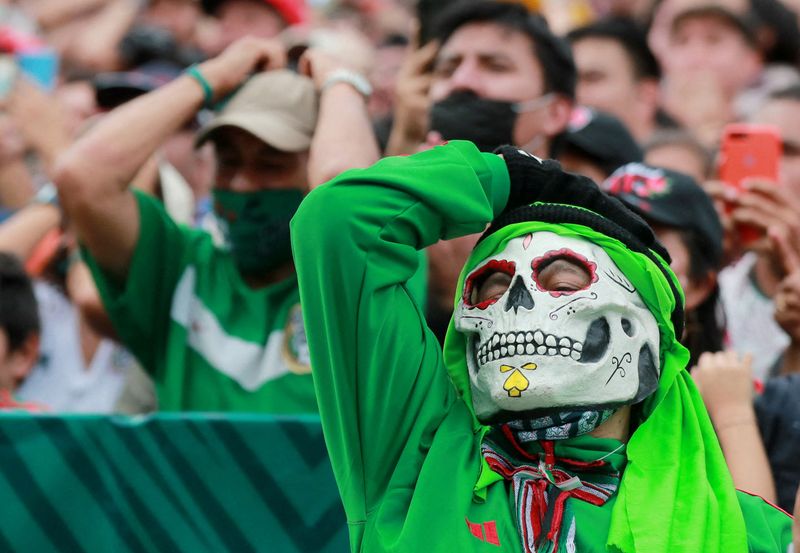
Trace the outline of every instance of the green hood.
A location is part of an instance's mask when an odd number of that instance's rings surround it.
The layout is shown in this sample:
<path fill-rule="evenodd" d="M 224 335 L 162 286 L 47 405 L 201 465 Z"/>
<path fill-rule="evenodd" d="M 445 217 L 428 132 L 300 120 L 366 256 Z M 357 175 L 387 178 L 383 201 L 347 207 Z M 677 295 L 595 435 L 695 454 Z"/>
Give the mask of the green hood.
<path fill-rule="evenodd" d="M 532 232 L 547 231 L 564 236 L 588 239 L 602 247 L 633 284 L 657 320 L 660 331 L 661 375 L 658 390 L 643 402 L 641 423 L 632 434 L 627 447 L 627 463 L 614 509 L 608 539 L 608 550 L 630 552 L 704 551 L 734 552 L 747 550 L 745 526 L 732 481 L 711 423 L 700 396 L 685 368 L 690 354 L 677 340 L 670 317 L 676 302 L 664 273 L 645 255 L 631 251 L 621 242 L 582 225 L 545 223 L 533 221 L 509 225 L 488 236 L 474 249 L 461 274 L 455 301 L 461 297 L 465 277 L 486 258 L 502 251 L 509 240 Z M 467 366 L 465 336 L 456 330 L 451 319 L 444 347 L 444 359 L 451 378 L 472 413 L 475 433 L 485 434 L 488 428 L 481 425 L 474 414 Z M 476 490 L 493 480 L 484 478 L 489 468 L 484 463 Z M 666 273 L 677 285 L 677 280 L 664 261 L 658 258 L 667 269 Z"/>

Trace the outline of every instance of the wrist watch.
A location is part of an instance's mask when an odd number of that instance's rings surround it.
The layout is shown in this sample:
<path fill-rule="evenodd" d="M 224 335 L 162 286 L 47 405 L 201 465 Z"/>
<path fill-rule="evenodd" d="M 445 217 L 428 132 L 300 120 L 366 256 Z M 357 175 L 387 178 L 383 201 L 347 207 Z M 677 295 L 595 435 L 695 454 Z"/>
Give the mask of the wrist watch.
<path fill-rule="evenodd" d="M 372 86 L 364 75 L 354 71 L 346 69 L 336 69 L 328 76 L 321 88 L 321 93 L 323 93 L 333 85 L 339 83 L 346 83 L 350 85 L 366 99 L 368 99 L 372 93 Z"/>

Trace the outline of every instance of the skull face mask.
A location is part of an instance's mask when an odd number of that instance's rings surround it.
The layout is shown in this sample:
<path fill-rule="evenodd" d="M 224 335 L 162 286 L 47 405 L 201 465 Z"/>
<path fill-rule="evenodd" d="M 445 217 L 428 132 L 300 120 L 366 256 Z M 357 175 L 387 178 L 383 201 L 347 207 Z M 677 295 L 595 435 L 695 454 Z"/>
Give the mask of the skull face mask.
<path fill-rule="evenodd" d="M 583 409 L 608 409 L 639 402 L 657 389 L 659 374 L 659 332 L 656 320 L 630 282 L 602 248 L 588 240 L 559 236 L 550 232 L 536 232 L 509 240 L 504 250 L 488 258 L 468 275 L 454 316 L 456 329 L 467 335 L 467 362 L 475 412 L 480 421 L 519 419 L 522 413 L 538 415 Z"/>

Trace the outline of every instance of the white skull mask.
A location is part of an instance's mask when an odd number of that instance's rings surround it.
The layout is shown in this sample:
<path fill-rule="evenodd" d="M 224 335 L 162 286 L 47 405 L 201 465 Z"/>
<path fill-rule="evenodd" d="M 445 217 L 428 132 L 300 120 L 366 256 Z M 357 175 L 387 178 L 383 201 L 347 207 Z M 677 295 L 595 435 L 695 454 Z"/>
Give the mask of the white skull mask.
<path fill-rule="evenodd" d="M 469 274 L 454 317 L 456 329 L 467 335 L 467 361 L 476 416 L 484 422 L 519 417 L 520 412 L 542 413 L 578 408 L 607 408 L 639 402 L 656 389 L 659 375 L 659 333 L 656 320 L 630 282 L 602 248 L 587 240 L 559 236 L 550 232 L 537 232 L 510 240 L 503 251 L 489 258 Z M 572 267 L 573 273 L 580 273 L 580 290 L 559 291 L 559 279 L 546 281 L 546 275 L 560 269 L 545 271 L 552 263 L 554 267 Z M 497 288 L 497 293 L 481 302 L 476 292 L 492 273 L 505 273 L 495 277 L 508 283 L 507 289 Z M 570 263 L 553 263 L 562 259 Z"/>

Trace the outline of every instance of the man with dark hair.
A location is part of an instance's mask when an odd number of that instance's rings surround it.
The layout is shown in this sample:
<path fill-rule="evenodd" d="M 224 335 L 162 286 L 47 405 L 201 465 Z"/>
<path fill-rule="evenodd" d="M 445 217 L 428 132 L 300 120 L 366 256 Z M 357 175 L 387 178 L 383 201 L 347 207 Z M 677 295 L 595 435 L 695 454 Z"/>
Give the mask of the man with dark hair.
<path fill-rule="evenodd" d="M 13 409 L 32 410 L 40 410 L 36 405 L 18 402 L 12 394 L 27 375 L 38 359 L 39 351 L 40 323 L 36 300 L 30 280 L 19 260 L 11 254 L 0 252 L 0 411 Z"/>
<path fill-rule="evenodd" d="M 456 4 L 442 13 L 433 34 L 441 48 L 419 51 L 431 58 L 419 60 L 419 74 L 425 73 L 432 67 L 432 75 L 424 79 L 419 75 L 418 102 L 400 98 L 389 148 L 392 153 L 411 153 L 425 138 L 426 130 L 436 133 L 427 137 L 432 143 L 453 139 L 468 139 L 487 152 L 503 144 L 512 143 L 542 155 L 550 154 L 554 140 L 566 127 L 574 99 L 575 70 L 569 45 L 552 33 L 544 19 L 520 5 L 501 2 L 479 2 L 473 0 Z M 420 100 L 430 105 L 429 121 L 422 121 L 426 114 L 411 116 L 403 110 L 403 106 L 420 104 Z"/>
<path fill-rule="evenodd" d="M 661 74 L 659 65 L 649 48 L 644 34 L 633 20 L 622 18 L 610 18 L 573 30 L 568 36 L 572 46 L 578 73 L 576 96 L 578 103 L 606 111 L 619 118 L 639 142 L 646 140 L 659 125 L 659 81 Z"/>

